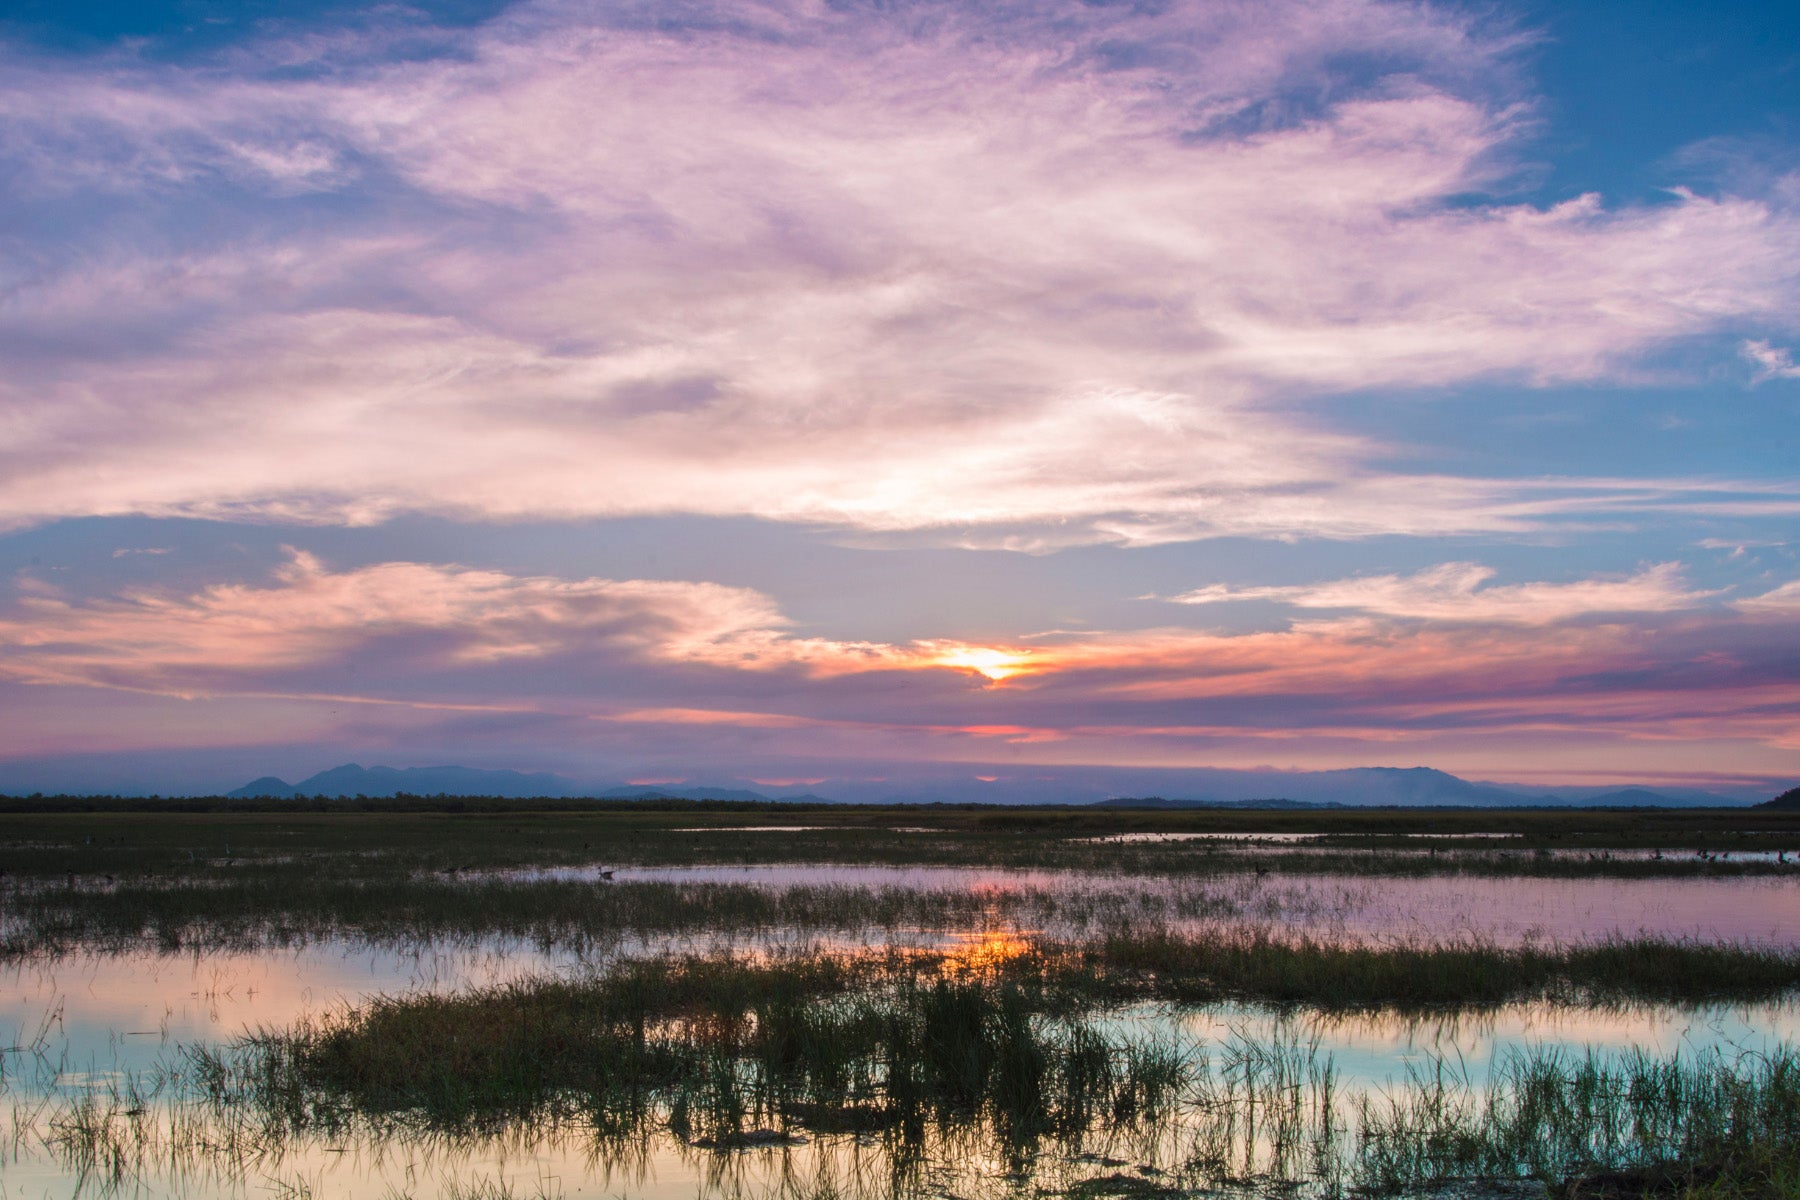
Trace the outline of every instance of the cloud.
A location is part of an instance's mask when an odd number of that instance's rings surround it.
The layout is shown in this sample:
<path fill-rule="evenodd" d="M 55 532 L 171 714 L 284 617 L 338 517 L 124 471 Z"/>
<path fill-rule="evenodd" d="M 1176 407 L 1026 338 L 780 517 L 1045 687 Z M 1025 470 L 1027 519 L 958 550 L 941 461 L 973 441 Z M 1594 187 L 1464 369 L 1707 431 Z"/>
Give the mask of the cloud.
<path fill-rule="evenodd" d="M 1572 582 L 1484 586 L 1497 572 L 1477 563 L 1452 561 L 1408 576 L 1384 575 L 1351 578 L 1310 585 L 1238 588 L 1212 585 L 1167 598 L 1175 603 L 1198 605 L 1251 600 L 1271 600 L 1301 608 L 1352 610 L 1392 617 L 1491 624 L 1541 625 L 1593 615 L 1670 612 L 1693 608 L 1719 592 L 1690 590 L 1685 586 L 1680 563 L 1655 564 L 1630 577 L 1585 579 Z"/>
<path fill-rule="evenodd" d="M 384 675 L 425 703 L 448 703 L 492 685 L 483 670 L 521 662 L 538 672 L 546 661 L 590 672 L 604 661 L 701 666 L 748 672 L 795 671 L 812 678 L 893 669 L 934 669 L 1002 678 L 1020 669 L 1032 652 L 1005 653 L 947 639 L 896 645 L 795 637 L 773 600 L 758 591 L 704 582 L 523 577 L 446 565 L 392 562 L 334 573 L 313 556 L 294 550 L 268 586 L 214 585 L 187 596 L 140 589 L 109 599 L 73 602 L 46 585 L 26 581 L 13 616 L 0 621 L 0 674 L 26 683 L 94 685 L 181 694 L 286 691 L 317 696 L 318 690 L 303 684 L 360 662 L 375 669 L 356 682 L 371 702 L 385 700 Z"/>
<path fill-rule="evenodd" d="M 488 518 L 700 512 L 1007 544 L 1132 543 L 1234 534 L 1268 537 L 1527 531 L 1599 509 L 1689 505 L 1692 481 L 1521 481 L 1392 474 L 1386 446 L 1302 416 L 1295 403 L 1357 390 L 1608 379 L 1666 344 L 1800 309 L 1800 220 L 1768 200 L 1684 194 L 1656 207 L 1450 203 L 1448 197 L 1500 187 L 1534 120 L 1512 65 L 1521 38 L 1447 8 L 1357 0 L 1283 0 L 1265 5 L 691 6 L 651 19 L 633 6 L 529 5 L 446 42 L 443 54 L 387 59 L 329 37 L 187 67 L 124 59 L 17 59 L 0 88 L 0 160 L 35 224 L 19 269 L 0 278 L 0 347 L 18 351 L 1 386 L 0 525 L 115 513 L 359 523 L 416 511 Z"/>
<path fill-rule="evenodd" d="M 1800 379 L 1800 365 L 1795 364 L 1790 350 L 1776 347 L 1766 340 L 1745 340 L 1740 347 L 1743 357 L 1756 365 L 1757 369 L 1752 379 L 1752 383 L 1761 383 L 1776 379 Z"/>
<path fill-rule="evenodd" d="M 1789 582 L 1759 596 L 1743 598 L 1734 602 L 1733 607 L 1753 615 L 1782 616 L 1800 616 L 1800 580 Z"/>
<path fill-rule="evenodd" d="M 702 582 L 520 576 L 447 565 L 391 561 L 339 572 L 298 551 L 268 580 L 181 593 L 128 590 L 112 598 L 77 601 L 28 578 L 0 623 L 0 684 L 30 694 L 29 708 L 62 715 L 20 727 L 23 738 L 48 721 L 60 746 L 114 746 L 141 723 L 153 745 L 265 741 L 271 729 L 305 729 L 314 739 L 436 736 L 587 747 L 742 770 L 750 759 L 977 762 L 1008 754 L 1021 762 L 1193 765 L 1269 742 L 1297 754 L 1365 755 L 1369 746 L 1522 738 L 1600 746 L 1651 743 L 1793 747 L 1796 716 L 1794 621 L 1794 584 L 1724 609 L 1685 612 L 1694 596 L 1666 566 L 1614 581 L 1481 588 L 1488 575 L 1463 563 L 1414 576 L 1321 585 L 1308 596 L 1363 613 L 1245 634 L 1176 628 L 1059 633 L 977 646 L 946 638 L 893 644 L 808 637 L 763 592 Z M 1615 614 L 1603 623 L 1555 619 L 1601 607 Z M 71 714 L 104 710 L 114 715 L 93 730 Z M 203 706 L 159 716 L 168 696 Z"/>

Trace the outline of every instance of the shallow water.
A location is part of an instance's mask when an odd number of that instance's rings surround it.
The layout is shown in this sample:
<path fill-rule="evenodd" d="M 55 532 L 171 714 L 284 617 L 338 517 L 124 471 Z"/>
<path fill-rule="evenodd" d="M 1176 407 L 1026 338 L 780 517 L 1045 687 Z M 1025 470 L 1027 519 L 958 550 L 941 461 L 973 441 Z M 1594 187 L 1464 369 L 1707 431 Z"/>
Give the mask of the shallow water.
<path fill-rule="evenodd" d="M 182 1044 L 218 1045 L 383 994 L 452 990 L 546 972 L 582 971 L 595 964 L 574 956 L 496 940 L 472 946 L 380 949 L 343 941 L 262 953 L 84 955 L 12 968 L 0 977 L 0 1056 L 10 1117 L 0 1117 L 0 1171 L 8 1196 L 375 1197 L 443 1200 L 508 1194 L 494 1189 L 503 1180 L 515 1196 L 745 1196 L 807 1194 L 1011 1195 L 1120 1170 L 1172 1170 L 1184 1151 L 1182 1125 L 1042 1146 L 1023 1177 L 989 1144 L 944 1145 L 900 1188 L 880 1139 L 824 1134 L 800 1143 L 718 1153 L 660 1134 L 643 1144 L 603 1146 L 582 1128 L 517 1130 L 490 1138 L 332 1136 L 258 1144 L 254 1153 L 220 1154 L 224 1140 L 175 1103 L 130 1100 L 140 1082 L 178 1060 Z M 1537 1048 L 1571 1055 L 1765 1053 L 1800 1041 L 1800 1002 L 1744 1005 L 1647 1005 L 1601 1010 L 1518 1003 L 1479 1015 L 1283 1015 L 1241 1003 L 1192 1009 L 1143 1004 L 1104 1019 L 1104 1026 L 1133 1038 L 1169 1043 L 1218 1066 L 1262 1047 L 1285 1047 L 1333 1070 L 1341 1104 L 1387 1095 L 1442 1071 L 1471 1092 L 1485 1088 L 1506 1056 Z M 56 1142 L 57 1113 L 86 1093 L 113 1105 L 113 1128 L 141 1127 L 138 1154 L 117 1177 L 71 1158 Z"/>
<path fill-rule="evenodd" d="M 461 947 L 437 944 L 402 950 L 336 939 L 297 950 L 184 954 L 81 954 L 50 963 L 15 965 L 0 972 L 0 1050 L 10 1065 L 29 1055 L 64 1063 L 64 1083 L 85 1083 L 151 1067 L 181 1044 L 221 1045 L 258 1029 L 286 1027 L 306 1017 L 342 1010 L 377 996 L 424 992 L 443 993 L 551 974 L 580 974 L 603 965 L 605 960 L 498 939 Z M 1218 1042 L 1238 1031 L 1259 1039 L 1279 1028 L 1315 1037 L 1349 1079 L 1373 1084 L 1394 1073 L 1391 1065 L 1442 1052 L 1475 1067 L 1512 1048 L 1526 1045 L 1640 1047 L 1662 1053 L 1703 1048 L 1765 1050 L 1783 1041 L 1800 1042 L 1800 1000 L 1692 1007 L 1647 1004 L 1593 1009 L 1532 1002 L 1477 1013 L 1418 1016 L 1389 1013 L 1279 1015 L 1253 1004 L 1223 1004 L 1191 1009 L 1143 1004 L 1130 1017 L 1150 1029 Z"/>
<path fill-rule="evenodd" d="M 1450 874 L 1389 876 L 1283 872 L 1264 876 L 1247 873 L 1187 877 L 1112 875 L 1076 871 L 922 866 L 783 865 L 715 866 L 616 868 L 611 882 L 730 883 L 770 888 L 835 886 L 991 893 L 995 897 L 1037 892 L 1057 900 L 1064 922 L 1119 919 L 1122 914 L 1196 930 L 1239 924 L 1290 936 L 1364 944 L 1433 944 L 1479 941 L 1507 947 L 1645 937 L 1800 949 L 1800 875 L 1647 878 L 1507 876 Z M 606 887 L 598 866 L 511 873 L 512 877 L 585 881 Z M 1085 932 L 1085 927 L 1057 928 L 1055 934 Z"/>
<path fill-rule="evenodd" d="M 899 1179 L 892 1150 L 878 1138 L 826 1133 L 797 1144 L 717 1152 L 660 1133 L 643 1143 L 600 1144 L 587 1127 L 516 1129 L 472 1140 L 419 1132 L 234 1142 L 170 1095 L 134 1098 L 193 1045 L 216 1046 L 385 995 L 452 990 L 551 973 L 584 973 L 620 954 L 819 943 L 825 949 L 887 944 L 982 946 L 1020 932 L 1004 914 L 1034 911 L 1000 901 L 1025 896 L 1050 916 L 1045 933 L 1079 933 L 1090 923 L 1144 921 L 1203 930 L 1243 928 L 1356 943 L 1572 943 L 1641 935 L 1800 948 L 1800 880 L 1784 876 L 1643 879 L 1298 874 L 1153 876 L 944 867 L 712 866 L 616 869 L 610 882 L 595 868 L 517 873 L 615 888 L 637 882 L 745 884 L 770 888 L 836 886 L 952 891 L 990 898 L 994 916 L 971 927 L 833 932 L 778 930 L 756 939 L 709 933 L 628 941 L 588 950 L 497 938 L 380 947 L 344 937 L 252 952 L 69 954 L 0 969 L 0 1177 L 6 1197 L 341 1197 L 429 1200 L 549 1196 L 1021 1196 L 1116 1172 L 1153 1180 L 1191 1156 L 1197 1121 L 1047 1144 L 1024 1166 L 973 1134 L 954 1144 L 939 1130 L 927 1156 Z M 1226 1064 L 1274 1049 L 1332 1068 L 1340 1105 L 1397 1093 L 1439 1073 L 1477 1094 L 1512 1054 L 1539 1049 L 1579 1056 L 1765 1054 L 1800 1043 L 1800 1001 L 1747 1005 L 1648 1005 L 1602 1010 L 1535 1003 L 1427 1020 L 1390 1014 L 1284 1016 L 1250 1005 L 1133 1007 L 1102 1022 L 1116 1033 L 1180 1047 L 1189 1060 Z M 60 1132 L 82 1102 L 103 1108 L 110 1143 L 134 1148 L 109 1160 L 72 1154 Z M 1268 1168 L 1267 1131 L 1245 1130 L 1246 1175 Z"/>

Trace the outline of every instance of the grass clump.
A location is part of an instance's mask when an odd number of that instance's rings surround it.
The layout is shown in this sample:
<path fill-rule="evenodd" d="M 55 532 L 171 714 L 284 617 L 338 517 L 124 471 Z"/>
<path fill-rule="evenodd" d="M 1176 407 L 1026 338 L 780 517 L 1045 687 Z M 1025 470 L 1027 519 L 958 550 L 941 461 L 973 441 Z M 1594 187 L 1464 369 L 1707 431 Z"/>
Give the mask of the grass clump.
<path fill-rule="evenodd" d="M 1173 1195 L 1260 1178 L 1303 1182 L 1320 1194 L 1396 1195 L 1501 1181 L 1536 1181 L 1555 1197 L 1671 1195 L 1730 1198 L 1792 1194 L 1800 1173 L 1800 1056 L 1791 1049 L 1738 1057 L 1514 1053 L 1479 1087 L 1441 1060 L 1385 1092 L 1345 1094 L 1316 1040 L 1233 1038 L 1214 1048 L 1132 1037 L 1128 1024 L 1071 1004 L 1044 961 L 1027 971 L 945 975 L 941 964 L 891 958 L 856 961 L 659 960 L 628 965 L 598 979 L 528 981 L 456 995 L 388 999 L 280 1034 L 264 1034 L 223 1055 L 199 1055 L 215 1105 L 252 1107 L 286 1132 L 338 1136 L 371 1123 L 443 1137 L 577 1123 L 619 1150 L 671 1134 L 690 1147 L 712 1150 L 797 1144 L 809 1136 L 875 1136 L 898 1164 L 981 1138 L 1023 1178 L 1039 1167 L 1045 1142 L 1071 1150 L 1088 1137 L 1124 1132 L 1167 1168 L 1128 1176 L 1113 1170 L 1067 1181 L 1066 1195 Z"/>
<path fill-rule="evenodd" d="M 941 957 L 876 955 L 855 958 L 661 959 L 621 964 L 594 978 L 529 980 L 457 994 L 388 998 L 217 1051 L 196 1050 L 150 1089 L 134 1086 L 72 1100 L 50 1118 L 47 1142 L 94 1177 L 125 1179 L 155 1158 L 280 1164 L 284 1154 L 310 1146 L 524 1147 L 550 1135 L 580 1138 L 597 1169 L 644 1160 L 654 1145 L 715 1162 L 810 1163 L 823 1172 L 841 1149 L 878 1156 L 886 1166 L 842 1195 L 924 1195 L 982 1169 L 1040 1195 L 1175 1197 L 1224 1188 L 1316 1196 L 1465 1195 L 1525 1183 L 1554 1198 L 1676 1195 L 1699 1200 L 1792 1195 L 1800 1173 L 1800 1053 L 1686 1055 L 1515 1053 L 1475 1084 L 1464 1067 L 1441 1058 L 1382 1088 L 1347 1088 L 1302 1022 L 1207 1043 L 1144 1035 L 1135 1017 L 1094 1007 L 1066 990 L 1050 955 L 974 970 Z"/>
<path fill-rule="evenodd" d="M 1636 1050 L 1614 1061 L 1590 1053 L 1578 1058 L 1542 1051 L 1514 1053 L 1482 1094 L 1426 1078 L 1383 1104 L 1364 1099 L 1360 1107 L 1358 1174 L 1363 1187 L 1390 1194 L 1463 1179 L 1529 1177 L 1547 1182 L 1554 1197 L 1677 1195 L 1697 1197 L 1792 1196 L 1800 1179 L 1800 1054 L 1786 1047 L 1771 1054 L 1744 1054 L 1730 1061 L 1716 1052 L 1661 1058 Z"/>
<path fill-rule="evenodd" d="M 202 1056 L 218 1100 L 252 1102 L 293 1128 L 337 1128 L 371 1116 L 454 1131 L 577 1118 L 616 1138 L 668 1128 L 690 1144 L 721 1147 L 777 1141 L 798 1132 L 872 1132 L 917 1145 L 928 1127 L 992 1127 L 1009 1147 L 1098 1124 L 1126 1126 L 1165 1111 L 1186 1077 L 1175 1052 L 1105 1035 L 1079 1020 L 1055 1017 L 1064 1007 L 1031 979 L 993 975 L 948 977 L 913 959 L 889 958 L 808 958 L 763 963 L 726 959 L 660 959 L 629 963 L 590 980 L 532 980 L 455 995 L 395 998 L 243 1043 L 233 1054 Z"/>
<path fill-rule="evenodd" d="M 1201 936 L 1155 929 L 1063 947 L 1064 973 L 1070 983 L 1123 996 L 1195 1002 L 1234 999 L 1324 1009 L 1440 1009 L 1482 1007 L 1535 998 L 1587 1003 L 1771 998 L 1800 989 L 1800 954 L 1751 947 L 1642 938 L 1562 947 L 1504 947 L 1478 942 L 1448 945 L 1376 946 L 1280 939 L 1260 930 Z"/>

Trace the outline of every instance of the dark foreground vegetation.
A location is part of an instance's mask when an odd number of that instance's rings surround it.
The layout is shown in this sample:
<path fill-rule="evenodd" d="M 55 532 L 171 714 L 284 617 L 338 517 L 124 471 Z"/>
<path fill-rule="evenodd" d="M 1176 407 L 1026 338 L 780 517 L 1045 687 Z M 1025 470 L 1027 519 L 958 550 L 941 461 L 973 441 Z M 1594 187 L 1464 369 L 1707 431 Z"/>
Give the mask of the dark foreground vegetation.
<path fill-rule="evenodd" d="M 1041 955 L 973 967 L 925 956 L 782 960 L 668 959 L 628 963 L 586 980 L 542 980 L 458 995 L 389 999 L 192 1060 L 212 1104 L 255 1115 L 264 1135 L 493 1137 L 512 1127 L 578 1126 L 614 1152 L 661 1135 L 716 1152 L 847 1134 L 879 1139 L 889 1152 L 896 1185 L 949 1147 L 999 1156 L 1019 1179 L 1041 1175 L 1042 1158 L 1125 1165 L 1081 1150 L 1098 1142 L 1158 1163 L 1130 1176 L 1099 1172 L 1042 1194 L 1180 1196 L 1230 1184 L 1303 1182 L 1322 1193 L 1400 1193 L 1460 1182 L 1536 1179 L 1561 1195 L 1775 1196 L 1800 1188 L 1800 1059 L 1789 1053 L 1740 1059 L 1515 1055 L 1482 1087 L 1439 1064 L 1388 1095 L 1344 1097 L 1331 1064 L 1300 1039 L 1228 1042 L 1209 1053 L 1134 1033 L 1131 1021 L 1095 1008 L 1087 991 Z"/>
<path fill-rule="evenodd" d="M 1192 871 L 1249 869 L 1218 851 L 1241 845 L 1231 839 L 1305 838 L 1305 857 L 1270 855 L 1256 865 L 1271 869 L 1376 869 L 1383 872 L 1458 870 L 1511 874 L 1613 874 L 1754 873 L 1794 865 L 1741 860 L 1745 852 L 1800 854 L 1800 809 L 1543 809 L 1145 810 L 1089 807 L 901 806 L 670 801 L 526 800 L 410 797 L 352 801 L 156 800 L 95 797 L 0 797 L 0 873 L 35 878 L 182 879 L 247 869 L 308 874 L 322 868 L 372 874 L 609 864 L 851 863 Z M 1145 834 L 1208 836 L 1205 841 L 1103 843 L 1092 839 Z"/>

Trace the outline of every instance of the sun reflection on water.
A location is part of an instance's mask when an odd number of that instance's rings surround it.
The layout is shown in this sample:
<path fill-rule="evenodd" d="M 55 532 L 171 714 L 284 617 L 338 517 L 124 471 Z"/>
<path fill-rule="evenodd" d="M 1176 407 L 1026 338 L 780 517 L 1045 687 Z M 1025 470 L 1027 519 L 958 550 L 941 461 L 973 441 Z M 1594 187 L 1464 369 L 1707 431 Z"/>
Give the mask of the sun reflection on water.
<path fill-rule="evenodd" d="M 947 977 L 987 976 L 996 974 L 1003 968 L 1019 959 L 1034 956 L 1040 951 L 1035 939 L 1042 931 L 1022 931 L 1006 929 L 992 929 L 952 934 L 950 943 L 942 954 L 940 972 Z"/>

